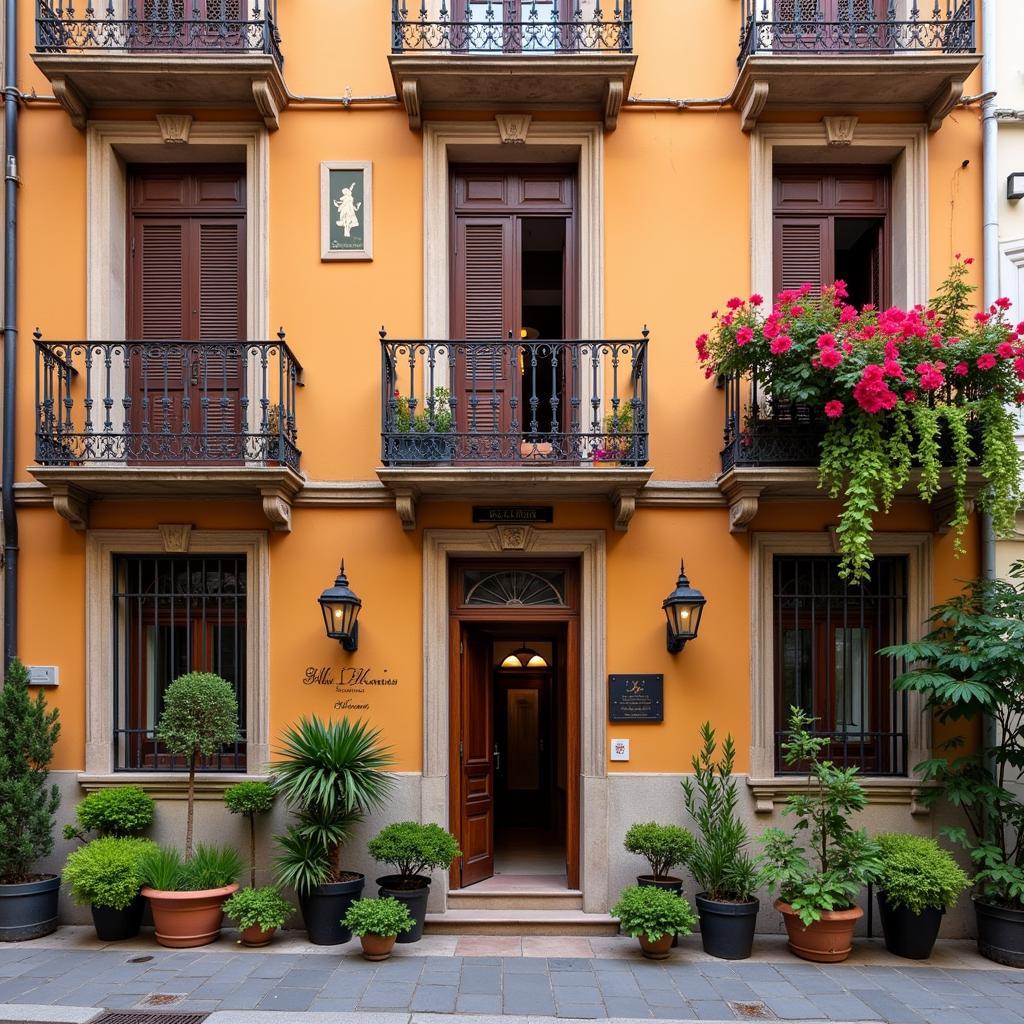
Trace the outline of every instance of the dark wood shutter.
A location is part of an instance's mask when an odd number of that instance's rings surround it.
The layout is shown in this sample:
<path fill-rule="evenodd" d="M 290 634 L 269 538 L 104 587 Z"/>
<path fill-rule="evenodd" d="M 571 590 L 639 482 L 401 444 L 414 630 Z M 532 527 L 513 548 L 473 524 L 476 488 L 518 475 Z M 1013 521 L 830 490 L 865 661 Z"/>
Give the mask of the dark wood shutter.
<path fill-rule="evenodd" d="M 774 224 L 774 273 L 776 290 L 795 289 L 806 283 L 818 286 L 832 279 L 834 261 L 831 217 L 776 217 Z"/>
<path fill-rule="evenodd" d="M 133 337 L 146 340 L 174 339 L 187 337 L 190 317 L 187 276 L 187 255 L 189 236 L 189 222 L 183 219 L 158 219 L 136 218 L 131 242 L 133 251 L 133 272 L 130 276 L 130 306 L 134 313 L 129 324 L 129 334 Z"/>

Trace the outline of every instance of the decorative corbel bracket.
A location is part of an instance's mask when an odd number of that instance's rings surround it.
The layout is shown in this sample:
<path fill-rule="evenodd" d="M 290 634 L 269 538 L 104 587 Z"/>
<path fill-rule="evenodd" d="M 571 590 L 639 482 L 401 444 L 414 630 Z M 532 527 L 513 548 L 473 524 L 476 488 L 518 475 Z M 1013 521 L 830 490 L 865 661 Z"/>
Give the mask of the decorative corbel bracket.
<path fill-rule="evenodd" d="M 964 81 L 951 80 L 946 82 L 929 104 L 927 111 L 928 132 L 935 132 L 941 127 L 944 120 L 952 111 L 962 97 L 964 90 Z"/>
<path fill-rule="evenodd" d="M 279 487 L 267 487 L 261 489 L 262 506 L 264 514 L 271 524 L 273 529 L 278 532 L 291 532 L 292 524 L 292 515 L 291 494 L 287 489 Z"/>
<path fill-rule="evenodd" d="M 764 489 L 764 484 L 741 480 L 731 482 L 723 488 L 729 509 L 729 531 L 734 534 L 746 532 L 748 525 L 754 518 L 758 511 L 760 497 Z"/>
<path fill-rule="evenodd" d="M 418 82 L 414 80 L 404 80 L 402 84 L 402 99 L 409 120 L 410 128 L 417 130 L 422 127 L 422 113 L 418 89 Z"/>
<path fill-rule="evenodd" d="M 636 510 L 638 490 L 631 488 L 619 488 L 612 497 L 612 501 L 615 513 L 614 525 L 616 530 L 620 532 L 627 532 Z"/>
<path fill-rule="evenodd" d="M 54 96 L 69 115 L 73 126 L 78 129 L 84 131 L 87 123 L 88 110 L 85 103 L 77 91 L 67 79 L 62 77 L 56 77 L 51 79 L 50 85 Z"/>
<path fill-rule="evenodd" d="M 611 132 L 616 129 L 618 117 L 625 99 L 624 83 L 620 81 L 609 81 L 607 87 L 604 119 L 606 131 Z"/>
<path fill-rule="evenodd" d="M 415 530 L 416 522 L 416 493 L 410 488 L 399 488 L 394 488 L 395 506 L 405 532 Z"/>
<path fill-rule="evenodd" d="M 739 108 L 741 123 L 741 128 L 745 133 L 753 130 L 768 101 L 769 91 L 769 84 L 765 81 L 753 81 L 740 101 Z"/>
<path fill-rule="evenodd" d="M 55 511 L 71 525 L 74 529 L 82 531 L 88 529 L 89 509 L 89 502 L 87 494 L 70 484 L 54 482 L 48 485 L 50 489 Z"/>
<path fill-rule="evenodd" d="M 267 128 L 271 131 L 279 129 L 279 120 L 280 106 L 269 83 L 261 80 L 255 80 L 251 82 L 253 96 L 258 112 L 263 118 Z"/>

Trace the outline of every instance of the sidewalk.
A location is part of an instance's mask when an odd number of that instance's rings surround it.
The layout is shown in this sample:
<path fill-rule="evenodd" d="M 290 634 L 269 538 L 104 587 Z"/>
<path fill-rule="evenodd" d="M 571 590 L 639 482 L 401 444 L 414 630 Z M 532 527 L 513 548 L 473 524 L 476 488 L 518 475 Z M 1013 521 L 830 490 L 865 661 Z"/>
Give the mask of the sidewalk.
<path fill-rule="evenodd" d="M 85 1023 L 101 1009 L 209 1013 L 207 1024 L 444 1024 L 457 1020 L 511 1024 L 529 1019 L 698 1020 L 868 1021 L 889 1024 L 1024 1024 L 1024 971 L 1006 970 L 978 956 L 971 942 L 942 942 L 930 962 L 917 963 L 889 957 L 879 940 L 859 940 L 847 964 L 818 967 L 788 955 L 781 936 L 759 936 L 754 959 L 729 963 L 704 956 L 697 936 L 684 940 L 669 962 L 644 961 L 633 940 L 622 937 L 588 939 L 428 936 L 420 943 L 395 947 L 398 955 L 378 965 L 362 960 L 357 941 L 342 947 L 317 947 L 287 935 L 265 950 L 247 950 L 227 938 L 198 950 L 164 950 L 146 936 L 130 943 L 102 945 L 90 928 L 68 928 L 37 942 L 0 945 L 0 1022 L 61 1020 Z"/>

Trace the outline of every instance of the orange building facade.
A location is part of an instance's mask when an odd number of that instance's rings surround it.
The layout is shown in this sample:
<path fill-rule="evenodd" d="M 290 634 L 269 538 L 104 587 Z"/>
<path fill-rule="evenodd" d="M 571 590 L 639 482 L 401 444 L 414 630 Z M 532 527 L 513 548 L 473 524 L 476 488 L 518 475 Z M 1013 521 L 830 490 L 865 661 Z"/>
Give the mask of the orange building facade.
<path fill-rule="evenodd" d="M 217 670 L 237 685 L 246 740 L 205 767 L 198 831 L 235 835 L 218 795 L 241 775 L 260 775 L 282 730 L 301 715 L 367 717 L 393 749 L 397 797 L 360 835 L 398 817 L 437 821 L 457 833 L 465 857 L 432 887 L 432 911 L 450 915 L 501 874 L 537 873 L 585 914 L 603 915 L 640 866 L 620 846 L 633 820 L 684 821 L 680 786 L 705 719 L 736 738 L 745 814 L 754 833 L 781 821 L 782 800 L 798 785 L 777 752 L 785 706 L 801 702 L 838 736 L 836 753 L 868 776 L 868 827 L 937 834 L 944 814 L 921 807 L 913 769 L 938 739 L 913 698 L 894 697 L 877 646 L 920 634 L 928 608 L 980 571 L 976 523 L 958 560 L 940 510 L 908 497 L 876 521 L 876 570 L 854 597 L 835 578 L 835 505 L 816 490 L 814 426 L 773 414 L 760 423 L 745 384 L 704 379 L 692 343 L 727 297 L 844 276 L 862 302 L 924 303 L 958 252 L 981 254 L 980 113 L 962 98 L 980 93 L 975 4 L 930 5 L 787 0 L 504 0 L 289 2 L 277 8 L 187 0 L 169 13 L 128 0 L 86 11 L 20 0 L 17 444 L 18 654 L 31 666 L 54 666 L 63 728 L 54 768 L 69 808 L 88 790 L 135 780 L 159 798 L 158 835 L 173 839 L 183 812 L 183 780 L 152 734 L 164 685 L 190 668 Z M 681 561 L 707 601 L 697 638 L 671 653 L 662 608 Z M 356 651 L 327 637 L 317 600 L 341 562 L 361 603 Z M 348 851 L 354 868 L 372 872 L 361 840 Z M 964 934 L 967 921 L 950 914 L 946 935 Z"/>

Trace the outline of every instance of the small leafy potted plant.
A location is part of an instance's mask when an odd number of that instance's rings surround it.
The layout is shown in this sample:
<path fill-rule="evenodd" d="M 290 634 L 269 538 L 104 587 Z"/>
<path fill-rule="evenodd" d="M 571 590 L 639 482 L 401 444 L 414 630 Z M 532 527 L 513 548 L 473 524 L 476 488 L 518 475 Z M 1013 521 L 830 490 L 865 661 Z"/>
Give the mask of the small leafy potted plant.
<path fill-rule="evenodd" d="M 396 392 L 393 399 L 391 419 L 394 433 L 403 436 L 390 438 L 388 442 L 390 461 L 414 463 L 427 462 L 451 462 L 455 450 L 454 421 L 450 390 L 443 386 L 438 386 L 419 404 L 423 407 L 414 413 L 408 398 Z"/>
<path fill-rule="evenodd" d="M 238 740 L 238 705 L 232 685 L 213 673 L 193 672 L 177 677 L 163 693 L 164 708 L 157 726 L 157 738 L 172 756 L 186 759 L 188 770 L 186 825 L 183 860 L 175 849 L 143 859 L 149 873 L 143 893 L 150 901 L 158 943 L 176 948 L 202 945 L 214 940 L 219 933 L 224 900 L 236 890 L 240 864 L 237 852 L 223 848 L 204 846 L 202 860 L 193 866 L 195 777 L 201 758 L 215 755 L 225 745 Z"/>
<path fill-rule="evenodd" d="M 628 852 L 641 856 L 647 860 L 651 873 L 637 876 L 637 884 L 641 886 L 653 886 L 667 889 L 678 894 L 682 893 L 683 880 L 669 873 L 675 867 L 686 864 L 694 848 L 694 838 L 688 830 L 679 826 L 649 822 L 632 824 L 624 837 L 624 847 Z"/>
<path fill-rule="evenodd" d="M 386 769 L 391 763 L 391 751 L 380 744 L 380 733 L 361 721 L 323 721 L 315 715 L 286 730 L 277 760 L 268 765 L 276 789 L 282 793 L 299 820 L 275 840 L 280 851 L 276 861 L 277 882 L 296 890 L 310 942 L 324 946 L 349 942 L 352 932 L 341 923 L 350 904 L 361 895 L 365 881 L 363 874 L 342 868 L 341 857 L 344 846 L 351 840 L 353 829 L 367 811 L 383 808 L 394 784 Z"/>
<path fill-rule="evenodd" d="M 143 882 L 140 865 L 144 857 L 156 850 L 155 844 L 147 839 L 122 836 L 106 836 L 92 840 L 69 854 L 63 872 L 63 881 L 69 886 L 73 902 L 82 905 L 89 905 L 97 937 L 102 941 L 120 941 L 138 936 L 145 902 L 140 892 Z"/>
<path fill-rule="evenodd" d="M 250 844 L 250 886 L 256 889 L 256 816 L 266 814 L 272 809 L 276 794 L 273 787 L 270 783 L 258 781 L 245 781 L 227 788 L 224 793 L 224 803 L 230 813 L 244 816 L 248 819 Z"/>
<path fill-rule="evenodd" d="M 272 885 L 260 888 L 246 888 L 235 893 L 224 903 L 223 912 L 240 930 L 240 943 L 250 947 L 261 947 L 269 944 L 275 931 L 284 925 L 292 909 L 291 904 L 282 897 L 277 887 Z"/>
<path fill-rule="evenodd" d="M 703 947 L 706 953 L 723 959 L 745 959 L 751 955 L 759 904 L 755 894 L 763 879 L 758 862 L 746 850 L 749 839 L 747 830 L 736 812 L 738 797 L 736 783 L 732 774 L 735 761 L 735 746 L 731 735 L 725 736 L 719 757 L 715 733 L 709 721 L 701 725 L 702 747 L 700 753 L 691 757 L 694 779 L 682 781 L 687 812 L 697 823 L 699 834 L 687 858 L 687 863 L 698 889 L 695 897 Z"/>
<path fill-rule="evenodd" d="M 816 962 L 839 963 L 851 954 L 854 925 L 864 912 L 855 902 L 864 884 L 876 881 L 880 872 L 879 849 L 863 829 L 855 830 L 848 819 L 867 805 L 867 798 L 854 767 L 843 769 L 820 756 L 831 740 L 811 735 L 812 720 L 800 708 L 792 707 L 788 740 L 782 748 L 787 765 L 807 767 L 807 790 L 787 797 L 785 813 L 797 818 L 789 832 L 776 828 L 767 829 L 762 838 L 766 860 L 765 879 L 778 885 L 780 896 L 775 905 L 785 919 L 789 948 L 796 956 Z"/>
<path fill-rule="evenodd" d="M 219 937 L 225 900 L 238 890 L 237 879 L 242 869 L 241 857 L 230 847 L 209 846 L 199 843 L 186 861 L 174 847 L 160 847 L 144 852 L 139 861 L 138 870 L 143 882 L 142 895 L 150 900 L 157 942 L 169 948 L 190 948 L 211 943 Z"/>
<path fill-rule="evenodd" d="M 938 935 L 942 917 L 948 907 L 953 906 L 970 883 L 967 876 L 947 850 L 942 850 L 934 840 L 927 837 L 890 833 L 875 837 L 880 849 L 881 870 L 878 881 L 877 898 L 887 950 L 893 954 L 910 959 L 927 959 L 931 954 Z"/>
<path fill-rule="evenodd" d="M 649 959 L 668 959 L 674 937 L 690 934 L 696 922 L 692 909 L 684 898 L 669 890 L 648 886 L 630 886 L 623 890 L 619 900 L 610 912 L 619 919 L 621 931 L 639 940 L 643 956 Z"/>
<path fill-rule="evenodd" d="M 60 729 L 58 710 L 48 708 L 41 690 L 33 701 L 28 692 L 29 673 L 24 665 L 16 658 L 10 662 L 0 694 L 0 941 L 17 941 L 41 937 L 56 930 L 60 876 L 32 873 L 33 862 L 49 854 L 53 847 L 53 824 L 60 800 L 59 787 L 49 782 L 48 771 Z"/>
<path fill-rule="evenodd" d="M 363 898 L 352 903 L 345 915 L 344 925 L 360 938 L 364 958 L 371 961 L 381 961 L 390 957 L 398 936 L 411 930 L 415 925 L 406 905 L 393 897 L 387 896 L 378 898 Z"/>
<path fill-rule="evenodd" d="M 91 835 L 101 838 L 137 836 L 149 828 L 154 819 L 155 803 L 140 786 L 126 785 L 98 790 L 87 795 L 75 808 L 76 822 L 64 824 L 64 836 L 66 840 L 79 840 L 83 842 Z"/>
<path fill-rule="evenodd" d="M 447 870 L 455 858 L 461 856 L 461 852 L 453 836 L 437 824 L 404 821 L 391 824 L 380 831 L 368 844 L 368 850 L 373 860 L 396 867 L 396 874 L 377 878 L 380 896 L 392 896 L 407 906 L 415 923 L 413 928 L 398 937 L 397 942 L 407 943 L 417 941 L 422 937 L 431 878 L 422 872 L 438 869 Z"/>

